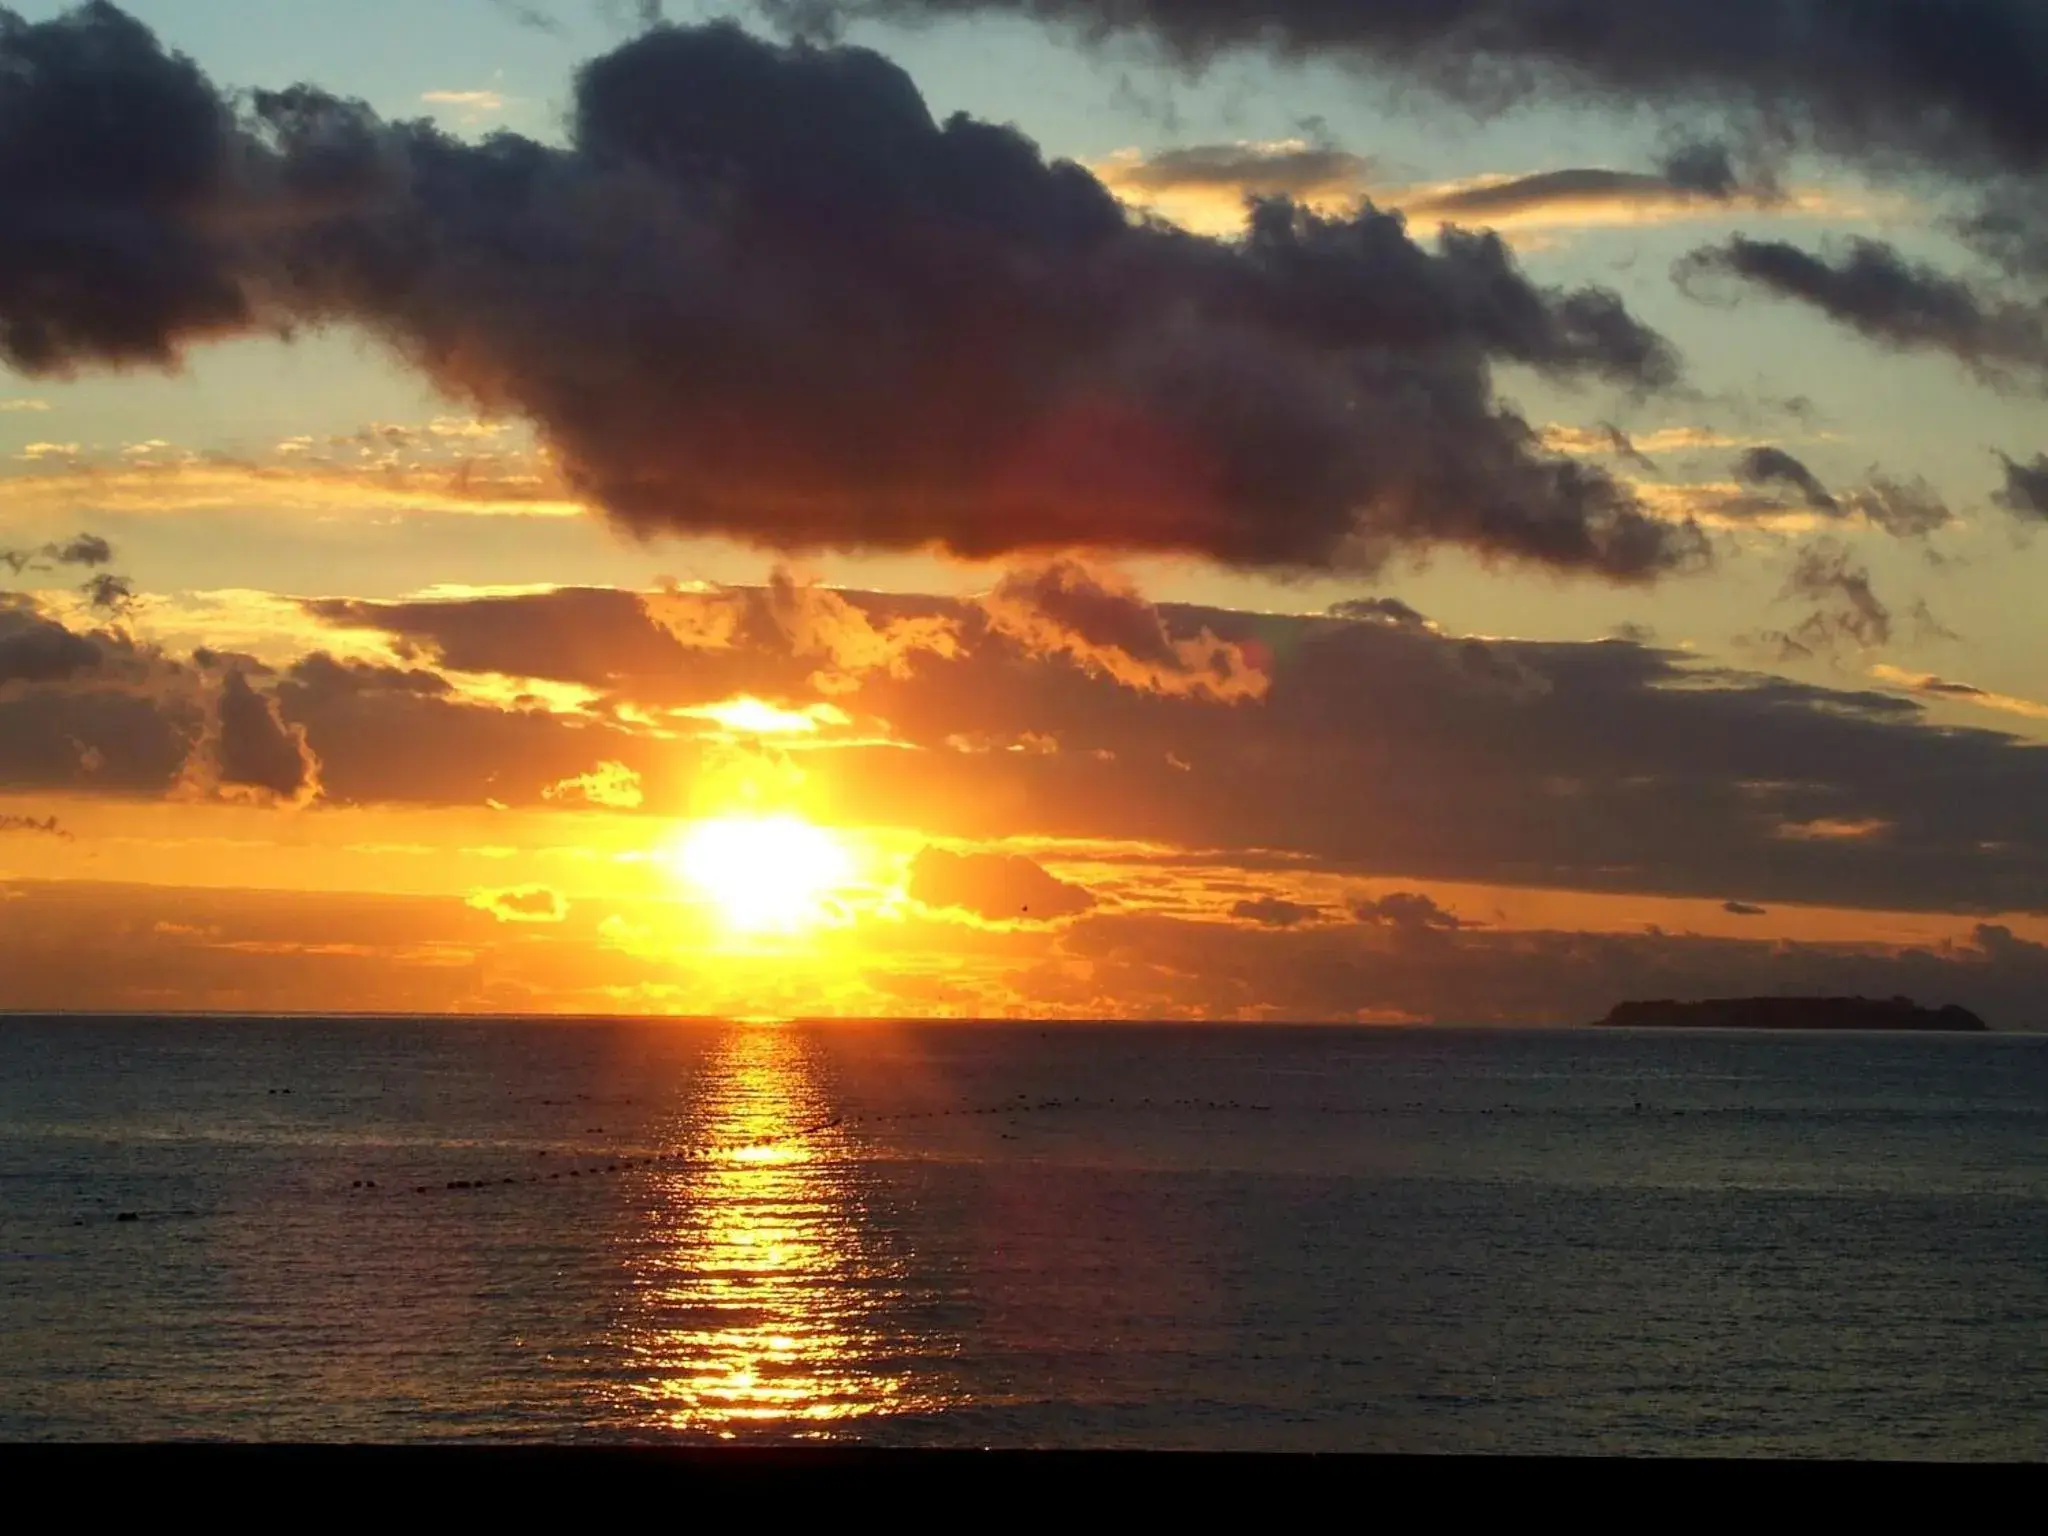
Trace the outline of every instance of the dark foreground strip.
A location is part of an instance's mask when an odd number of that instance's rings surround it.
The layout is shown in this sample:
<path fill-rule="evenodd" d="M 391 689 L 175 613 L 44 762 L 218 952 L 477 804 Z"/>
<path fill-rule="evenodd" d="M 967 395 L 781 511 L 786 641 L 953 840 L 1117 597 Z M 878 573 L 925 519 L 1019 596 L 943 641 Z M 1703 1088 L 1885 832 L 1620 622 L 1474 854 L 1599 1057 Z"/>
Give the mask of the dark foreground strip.
<path fill-rule="evenodd" d="M 748 1527 L 781 1530 L 806 1498 L 884 1500 L 829 1508 L 838 1530 L 1042 1530 L 1045 1522 L 1151 1532 L 1168 1510 L 1204 1530 L 1226 1512 L 1212 1501 L 1230 1498 L 1232 1515 L 1256 1514 L 1259 1524 L 1318 1529 L 1365 1528 L 1364 1514 L 1397 1493 L 1418 1493 L 1438 1519 L 1480 1513 L 1524 1489 L 1571 1488 L 1573 1499 L 1639 1498 L 1682 1491 L 1691 1515 L 1754 1513 L 1754 1499 L 1801 1487 L 1843 1496 L 1881 1494 L 1897 1514 L 1920 1489 L 1944 1502 L 2002 1479 L 2039 1491 L 2048 1469 L 1905 1463 L 1751 1462 L 1712 1459 L 1644 1460 L 1070 1451 L 504 1446 L 336 1447 L 225 1445 L 155 1446 L 0 1446 L 0 1475 L 17 1501 L 45 1489 L 75 1505 L 82 1494 L 100 1511 L 130 1495 L 160 1512 L 259 1513 L 267 1527 L 286 1506 L 305 1511 L 313 1498 L 327 1521 L 343 1511 L 433 1518 L 429 1529 L 458 1516 L 467 1530 L 486 1509 L 517 1508 L 527 1526 L 544 1506 L 589 1531 L 624 1525 L 624 1498 L 729 1493 L 753 1499 Z M 707 1507 L 662 1505 L 658 1511 L 691 1528 L 714 1524 Z M 1327 1519 L 1307 1519 L 1328 1498 Z"/>

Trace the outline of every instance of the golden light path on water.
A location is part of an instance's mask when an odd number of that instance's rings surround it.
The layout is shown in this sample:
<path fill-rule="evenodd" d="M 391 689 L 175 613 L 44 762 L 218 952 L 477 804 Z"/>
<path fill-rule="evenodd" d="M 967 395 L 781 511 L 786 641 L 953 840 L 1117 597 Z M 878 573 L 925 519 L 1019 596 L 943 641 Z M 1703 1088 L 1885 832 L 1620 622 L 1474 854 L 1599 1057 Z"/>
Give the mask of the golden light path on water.
<path fill-rule="evenodd" d="M 730 1029 L 706 1066 L 693 1133 L 723 1151 L 678 1179 L 658 1217 L 668 1228 L 638 1261 L 636 1314 L 628 1344 L 641 1411 L 670 1430 L 735 1438 L 750 1431 L 778 1437 L 851 1433 L 854 1421 L 943 1407 L 941 1395 L 907 1375 L 902 1318 L 890 1314 L 901 1297 L 901 1270 L 866 1230 L 854 1163 L 820 1129 L 831 1124 L 832 1108 L 805 1040 L 794 1030 L 760 1024 Z"/>

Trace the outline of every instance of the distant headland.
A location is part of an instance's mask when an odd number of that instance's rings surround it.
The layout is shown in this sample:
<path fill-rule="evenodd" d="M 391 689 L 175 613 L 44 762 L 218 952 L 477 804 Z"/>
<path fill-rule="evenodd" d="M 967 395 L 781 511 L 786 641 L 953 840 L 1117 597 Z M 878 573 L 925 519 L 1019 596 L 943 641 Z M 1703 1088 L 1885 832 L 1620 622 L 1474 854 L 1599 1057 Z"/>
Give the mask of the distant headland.
<path fill-rule="evenodd" d="M 1688 1002 L 1661 1000 L 1620 1002 L 1598 1023 L 1599 1027 L 1634 1028 L 1695 1028 L 1797 1030 L 1986 1032 L 1989 1026 L 1975 1013 L 1954 1004 L 1926 1009 L 1903 997 L 1879 1000 L 1851 997 L 1768 996 Z"/>

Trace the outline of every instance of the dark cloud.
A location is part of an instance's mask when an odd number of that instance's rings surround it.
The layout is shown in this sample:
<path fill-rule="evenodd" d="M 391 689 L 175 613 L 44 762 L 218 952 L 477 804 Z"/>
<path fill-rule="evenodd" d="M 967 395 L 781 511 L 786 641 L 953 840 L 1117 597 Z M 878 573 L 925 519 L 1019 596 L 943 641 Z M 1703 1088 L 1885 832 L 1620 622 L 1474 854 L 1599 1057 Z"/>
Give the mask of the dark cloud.
<path fill-rule="evenodd" d="M 163 655 L 110 630 L 79 632 L 42 613 L 29 601 L 0 593 L 0 786 L 11 788 L 64 788 L 144 795 L 163 794 L 177 779 L 202 715 L 192 677 Z"/>
<path fill-rule="evenodd" d="M 1799 551 L 1781 596 L 1815 604 L 1809 616 L 1790 631 L 1773 633 L 1781 658 L 1830 656 L 1846 643 L 1868 651 L 1889 644 L 1894 630 L 1891 609 L 1876 593 L 1868 567 L 1840 540 L 1822 537 Z"/>
<path fill-rule="evenodd" d="M 359 661 L 341 660 L 324 651 L 315 651 L 297 659 L 285 673 L 287 686 L 310 692 L 332 694 L 392 692 L 433 697 L 445 696 L 452 691 L 447 679 L 425 668 L 405 668 Z"/>
<path fill-rule="evenodd" d="M 1405 204 L 1405 211 L 1416 217 L 1482 225 L 1551 210 L 1622 209 L 1691 203 L 1707 206 L 1727 206 L 1739 199 L 1746 206 L 1766 205 L 1779 197 L 1774 188 L 1745 188 L 1726 158 L 1726 150 L 1697 145 L 1690 157 L 1682 158 L 1660 173 L 1581 167 L 1553 170 L 1442 191 Z"/>
<path fill-rule="evenodd" d="M 1731 276 L 1811 306 L 1876 343 L 1901 351 L 1934 351 L 1955 358 L 1983 380 L 1996 386 L 2040 388 L 2048 384 L 2048 309 L 2038 302 L 2006 299 L 1973 282 L 1909 260 L 1890 244 L 1860 237 L 1850 240 L 1839 256 L 1816 255 L 1786 243 L 1741 237 L 1693 252 L 1678 265 L 1678 281 L 1697 293 L 1702 276 Z"/>
<path fill-rule="evenodd" d="M 80 586 L 91 607 L 115 614 L 125 613 L 132 605 L 135 595 L 133 583 L 129 578 L 109 573 L 97 573 Z"/>
<path fill-rule="evenodd" d="M 958 651 L 865 675 L 857 692 L 833 696 L 890 746 L 840 746 L 811 761 L 848 824 L 916 825 L 939 837 L 988 843 L 1019 835 L 1108 839 L 1182 849 L 1223 849 L 1259 868 L 1327 867 L 1390 880 L 1486 882 L 1725 899 L 1963 911 L 2048 910 L 2048 752 L 1991 731 L 1936 727 L 1912 699 L 1715 669 L 1632 639 L 1553 644 L 1444 635 L 1416 626 L 1160 605 L 1159 618 L 1176 639 L 1208 634 L 1254 658 L 1271 683 L 1261 697 L 1226 706 L 1203 694 L 1162 694 L 1027 648 L 989 626 L 977 603 L 841 593 L 876 628 L 910 617 L 955 623 Z M 607 759 L 641 775 L 649 814 L 672 814 L 700 756 L 693 742 L 635 734 L 597 707 L 565 717 L 390 691 L 314 697 L 285 680 L 277 690 L 287 718 L 306 727 L 331 797 L 520 802 Z M 428 650 L 461 650 L 465 665 L 520 676 L 576 671 L 651 704 L 752 695 L 798 706 L 818 697 L 771 631 L 742 627 L 723 649 L 687 650 L 652 628 L 630 593 L 612 607 L 576 591 L 523 598 L 354 606 L 352 620 L 388 624 Z M 1806 560 L 1802 599 L 1861 626 L 1859 565 L 1823 551 Z M 1783 825 L 1888 823 L 1887 840 L 1786 841 Z M 959 743 L 1028 745 L 1028 750 L 961 750 Z M 606 666 L 607 635 L 629 662 Z M 1859 645 L 1831 624 L 1826 644 Z"/>
<path fill-rule="evenodd" d="M 1732 915 L 1750 917 L 1768 915 L 1768 909 L 1762 906 L 1737 900 L 1729 900 L 1723 903 L 1723 910 Z"/>
<path fill-rule="evenodd" d="M 1361 923 L 1388 927 L 1411 932 L 1443 932 L 1458 931 L 1471 925 L 1426 895 L 1410 892 L 1396 892 L 1380 898 L 1360 898 L 1352 903 L 1352 915 Z"/>
<path fill-rule="evenodd" d="M 1926 480 L 1902 481 L 1879 475 L 1843 499 L 1846 509 L 1896 537 L 1921 538 L 1955 522 L 1954 512 Z"/>
<path fill-rule="evenodd" d="M 805 738 L 803 762 L 835 822 L 916 826 L 935 838 L 993 845 L 1014 837 L 1109 840 L 1138 858 L 1400 881 L 1514 885 L 1788 903 L 1964 912 L 2048 911 L 2048 751 L 1993 731 L 1933 724 L 1921 710 L 1941 696 L 1829 688 L 1716 668 L 1635 640 L 1541 643 L 1442 635 L 1422 626 L 1162 605 L 1155 612 L 1172 640 L 1207 635 L 1253 659 L 1270 682 L 1262 696 L 1225 706 L 1208 695 L 1139 689 L 1063 655 L 1034 652 L 990 625 L 979 602 L 835 593 L 869 633 L 888 633 L 907 620 L 951 626 L 957 647 L 863 673 L 854 692 L 830 695 L 855 721 Z M 719 645 L 687 647 L 651 619 L 637 594 L 573 591 L 517 597 L 329 605 L 329 615 L 413 647 L 411 661 L 381 666 L 314 653 L 265 676 L 223 657 L 203 676 L 99 632 L 73 635 L 82 669 L 0 691 L 0 782 L 10 787 L 162 796 L 177 787 L 224 671 L 236 671 L 318 763 L 322 799 L 342 803 L 546 805 L 545 790 L 611 763 L 643 784 L 642 815 L 687 814 L 689 786 L 711 751 L 704 722 L 664 713 L 746 693 L 799 709 L 823 698 L 777 625 L 753 615 L 760 592 L 673 594 L 705 606 L 681 631 Z M 1823 552 L 1807 561 L 1806 600 L 1854 615 L 1859 567 Z M 28 606 L 0 602 L 0 645 L 26 631 L 48 646 L 71 632 Z M 503 679 L 586 681 L 593 695 L 518 701 Z M 501 679 L 485 694 L 439 669 L 443 653 Z M 290 784 L 294 766 L 243 701 L 273 751 L 272 788 Z M 738 612 L 730 632 L 707 617 Z"/>
<path fill-rule="evenodd" d="M 8 813 L 0 813 L 0 834 L 11 833 L 39 834 L 57 837 L 69 841 L 73 835 L 63 827 L 56 816 L 50 815 L 40 818 L 28 815 Z"/>
<path fill-rule="evenodd" d="M 914 857 L 907 892 L 912 899 L 934 909 L 955 908 L 991 921 L 1045 923 L 1087 911 L 1097 903 L 1088 889 L 1059 880 L 1030 858 L 992 853 L 957 854 L 929 845 Z"/>
<path fill-rule="evenodd" d="M 637 532 L 713 532 L 790 549 L 940 547 L 968 555 L 1065 548 L 1190 551 L 1251 568 L 1369 568 L 1400 545 L 1447 543 L 1552 567 L 1636 580 L 1705 558 L 1699 531 L 1655 519 L 1603 471 L 1551 456 L 1492 390 L 1497 362 L 1648 390 L 1676 378 L 1674 355 L 1607 290 L 1538 287 L 1496 238 L 1454 232 L 1418 245 L 1396 216 L 1371 208 L 1328 220 L 1281 201 L 1261 203 L 1242 242 L 1212 241 L 1128 219 L 1103 184 L 1006 127 L 930 113 L 906 74 L 865 49 L 773 48 L 728 25 L 651 29 L 580 71 L 565 149 L 501 133 L 477 145 L 303 87 L 251 94 L 237 111 L 123 13 L 95 4 L 51 22 L 0 28 L 0 353 L 31 374 L 174 360 L 184 342 L 229 329 L 353 324 L 381 337 L 451 395 L 535 422 L 574 488 Z"/>
<path fill-rule="evenodd" d="M 1733 470 L 1739 480 L 1754 487 L 1783 487 L 1795 493 L 1802 507 L 1829 519 L 1861 518 L 1872 526 L 1901 539 L 1923 539 L 1955 522 L 1954 514 L 1937 491 L 1925 479 L 1903 480 L 1873 472 L 1867 483 L 1839 495 L 1831 491 L 1801 459 L 1772 445 L 1749 449 L 1737 459 Z M 1762 498 L 1738 497 L 1722 500 L 1720 510 L 1727 516 L 1766 515 L 1784 510 L 1779 502 Z"/>
<path fill-rule="evenodd" d="M 1272 896 L 1237 901 L 1230 909 L 1230 915 L 1237 919 L 1272 928 L 1287 928 L 1314 921 L 1322 914 L 1320 908 Z"/>
<path fill-rule="evenodd" d="M 37 548 L 0 550 L 0 561 L 15 577 L 67 567 L 92 569 L 106 564 L 114 558 L 111 543 L 96 534 L 82 533 L 69 540 L 47 543 Z M 123 614 L 132 604 L 135 589 L 127 577 L 96 569 L 79 587 L 91 607 L 112 614 Z"/>
<path fill-rule="evenodd" d="M 1600 432 L 1615 456 L 1650 474 L 1655 474 L 1659 471 L 1655 461 L 1637 447 L 1632 438 L 1618 426 L 1609 423 L 1601 425 Z"/>
<path fill-rule="evenodd" d="M 1939 696 L 1966 699 L 1979 699 L 1988 697 L 1987 691 L 1970 684 L 1944 679 L 1937 676 L 1929 676 L 1914 682 L 1913 686 L 1915 691 Z"/>
<path fill-rule="evenodd" d="M 206 734 L 197 745 L 188 771 L 194 788 L 234 797 L 250 790 L 271 803 L 304 804 L 319 795 L 319 763 L 307 742 L 305 731 L 284 721 L 275 698 L 257 691 L 241 669 L 229 670 L 221 680 Z"/>
<path fill-rule="evenodd" d="M 99 667 L 104 653 L 100 644 L 47 617 L 26 598 L 0 594 L 0 690 L 12 683 L 38 683 L 60 681 Z"/>
<path fill-rule="evenodd" d="M 1717 141 L 1695 141 L 1679 145 L 1664 156 L 1661 168 L 1663 178 L 1676 188 L 1716 201 L 1726 201 L 1745 193 L 1760 201 L 1771 202 L 1781 195 L 1780 189 L 1766 176 L 1739 168 L 1727 143 Z"/>
<path fill-rule="evenodd" d="M 209 218 L 230 204 L 237 170 L 234 117 L 214 88 L 186 57 L 164 53 L 148 29 L 111 5 L 95 2 L 39 24 L 0 9 L 0 359 L 28 373 L 64 373 L 81 363 L 168 364 L 190 337 L 244 328 L 255 319 L 250 292 L 228 260 L 234 236 Z"/>
<path fill-rule="evenodd" d="M 1881 164 L 1907 159 L 1951 170 L 2034 172 L 2048 164 L 2048 21 L 2030 0 L 1737 0 L 1706 7 L 1684 0 L 1367 0 L 1345 5 L 1318 0 L 761 0 L 761 10 L 809 27 L 858 18 L 917 19 L 984 13 L 1021 14 L 1071 27 L 1086 37 L 1145 34 L 1190 64 L 1245 49 L 1346 64 L 1487 105 L 1542 97 L 1626 106 L 1647 102 L 1705 109 L 1714 119 L 1746 119 L 1782 138 Z"/>
<path fill-rule="evenodd" d="M 1667 179 L 1711 195 L 1736 180 L 1769 191 L 1773 166 L 1797 151 L 1813 152 L 1955 205 L 1949 227 L 2007 271 L 2037 285 L 2048 281 L 2048 20 L 2034 0 L 1744 0 L 1708 6 L 1684 0 L 1367 0 L 1343 6 L 1320 0 L 828 0 L 756 0 L 763 12 L 819 34 L 855 18 L 915 19 L 976 14 L 1019 14 L 1064 26 L 1093 41 L 1133 35 L 1154 40 L 1170 60 L 1198 69 L 1226 52 L 1256 50 L 1289 60 L 1336 64 L 1486 111 L 1538 100 L 1632 113 L 1648 106 L 1684 139 L 1663 167 Z M 1931 345 L 1948 321 L 1907 311 L 1885 320 L 1844 296 L 1828 312 L 1885 340 L 1902 324 L 1912 345 Z M 2024 314 L 1998 315 L 1994 328 L 2038 329 Z M 2039 360 L 2029 354 L 2020 373 L 2038 383 Z M 1724 146 L 1741 145 L 1743 173 Z"/>
<path fill-rule="evenodd" d="M 490 913 L 501 923 L 561 923 L 566 919 L 569 908 L 566 899 L 553 889 L 542 886 L 523 886 L 514 888 L 478 891 L 470 899 L 470 905 Z"/>
<path fill-rule="evenodd" d="M 0 549 L 0 565 L 5 565 L 15 575 L 56 566 L 72 566 L 93 567 L 106 564 L 113 558 L 112 547 L 103 537 L 90 534 L 81 534 L 68 541 L 47 543 L 34 549 Z"/>
<path fill-rule="evenodd" d="M 2030 462 L 2023 462 L 2001 455 L 2004 471 L 2004 485 L 1993 497 L 1997 504 L 2021 518 L 2048 520 L 2048 454 L 2039 454 Z"/>
<path fill-rule="evenodd" d="M 1382 596 L 1372 598 L 1342 600 L 1332 605 L 1328 611 L 1331 617 L 1351 621 L 1384 624 L 1402 628 L 1426 629 L 1431 627 L 1428 619 L 1412 606 L 1397 598 Z"/>
<path fill-rule="evenodd" d="M 981 602 L 991 628 L 1036 657 L 1058 657 L 1137 689 L 1231 702 L 1260 697 L 1268 686 L 1268 678 L 1243 647 L 1218 639 L 1206 629 L 1191 637 L 1175 637 L 1159 610 L 1144 599 L 1129 583 L 1069 560 L 1009 575 Z"/>
<path fill-rule="evenodd" d="M 1760 446 L 1746 452 L 1736 461 L 1735 472 L 1739 480 L 1752 485 L 1783 485 L 1795 490 L 1809 509 L 1831 516 L 1839 515 L 1841 508 L 1836 498 L 1807 466 L 1793 455 L 1775 447 Z"/>

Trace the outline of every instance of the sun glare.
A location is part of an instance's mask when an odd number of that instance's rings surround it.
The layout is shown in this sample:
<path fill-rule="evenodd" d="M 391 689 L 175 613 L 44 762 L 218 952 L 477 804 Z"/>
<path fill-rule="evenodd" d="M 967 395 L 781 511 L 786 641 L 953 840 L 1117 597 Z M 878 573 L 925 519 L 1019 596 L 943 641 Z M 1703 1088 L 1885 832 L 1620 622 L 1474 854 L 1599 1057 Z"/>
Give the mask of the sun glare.
<path fill-rule="evenodd" d="M 853 860 L 838 835 L 796 816 L 786 815 L 722 817 L 693 823 L 673 846 L 672 863 L 676 871 L 714 905 L 727 925 L 744 933 L 789 932 L 812 926 L 823 919 L 825 899 L 853 876 Z"/>

